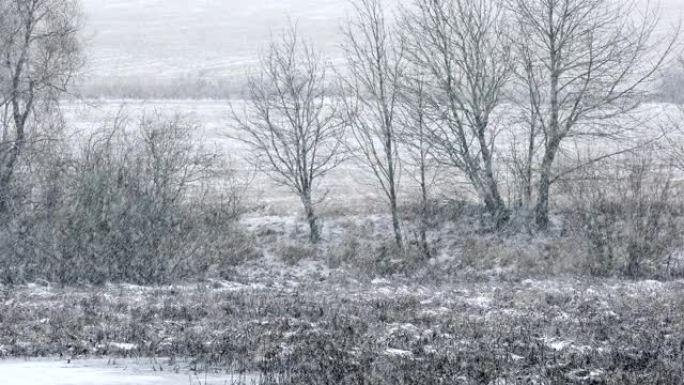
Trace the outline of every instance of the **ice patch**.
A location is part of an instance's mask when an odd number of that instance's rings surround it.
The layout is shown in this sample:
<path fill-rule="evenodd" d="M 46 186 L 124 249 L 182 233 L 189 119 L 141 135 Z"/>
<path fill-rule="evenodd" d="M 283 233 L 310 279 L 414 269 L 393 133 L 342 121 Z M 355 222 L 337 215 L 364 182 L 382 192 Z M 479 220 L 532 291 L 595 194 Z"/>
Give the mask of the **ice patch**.
<path fill-rule="evenodd" d="M 109 364 L 106 359 L 74 361 L 68 363 L 62 361 L 40 360 L 16 360 L 0 361 L 0 380 L 3 385 L 186 385 L 199 383 L 207 385 L 214 385 L 235 383 L 239 380 L 245 383 L 251 383 L 258 380 L 255 376 L 239 376 L 227 374 L 222 375 L 204 374 L 195 375 L 185 370 L 181 370 L 177 373 L 172 370 L 161 371 L 153 369 L 152 362 L 147 362 L 136 360 L 122 360 L 115 364 Z M 155 364 L 158 369 L 160 364 Z"/>

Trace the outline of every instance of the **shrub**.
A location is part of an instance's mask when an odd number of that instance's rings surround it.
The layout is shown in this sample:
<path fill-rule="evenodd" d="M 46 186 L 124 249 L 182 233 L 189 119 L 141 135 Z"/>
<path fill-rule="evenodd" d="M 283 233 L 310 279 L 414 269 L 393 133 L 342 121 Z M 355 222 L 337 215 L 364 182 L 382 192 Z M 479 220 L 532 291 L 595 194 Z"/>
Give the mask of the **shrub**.
<path fill-rule="evenodd" d="M 575 235 L 591 258 L 587 259 L 586 270 L 595 275 L 621 275 L 632 277 L 660 274 L 659 269 L 679 246 L 679 236 L 682 231 L 682 204 L 675 199 L 676 193 L 668 170 L 661 168 L 651 155 L 645 153 L 620 159 L 619 163 L 585 170 L 582 177 L 564 183 L 562 187 L 567 203 L 565 231 Z"/>
<path fill-rule="evenodd" d="M 14 213 L 5 231 L 2 246 L 7 257 L 0 260 L 3 281 L 10 282 L 40 278 L 63 283 L 119 281 L 138 283 L 156 283 L 202 275 L 212 268 L 220 268 L 250 254 L 251 244 L 237 226 L 241 205 L 237 191 L 225 192 L 211 187 L 208 182 L 218 170 L 219 159 L 192 142 L 191 133 L 196 127 L 177 119 L 167 121 L 143 118 L 134 133 L 127 131 L 125 122 L 119 120 L 112 126 L 98 130 L 81 143 L 73 155 L 57 155 L 45 159 L 41 171 L 50 176 L 33 182 L 33 186 L 17 186 L 25 190 L 21 208 Z"/>
<path fill-rule="evenodd" d="M 377 276 L 408 275 L 418 272 L 418 267 L 425 267 L 425 257 L 417 244 L 406 244 L 403 250 L 397 247 L 394 241 L 383 236 L 384 234 L 368 237 L 354 232 L 345 236 L 338 242 L 331 245 L 324 251 L 328 264 L 332 267 L 342 266 L 371 277 Z"/>
<path fill-rule="evenodd" d="M 275 254 L 280 257 L 283 262 L 290 266 L 296 265 L 301 261 L 307 259 L 314 259 L 316 256 L 316 248 L 309 244 L 303 243 L 280 241 L 275 248 Z"/>

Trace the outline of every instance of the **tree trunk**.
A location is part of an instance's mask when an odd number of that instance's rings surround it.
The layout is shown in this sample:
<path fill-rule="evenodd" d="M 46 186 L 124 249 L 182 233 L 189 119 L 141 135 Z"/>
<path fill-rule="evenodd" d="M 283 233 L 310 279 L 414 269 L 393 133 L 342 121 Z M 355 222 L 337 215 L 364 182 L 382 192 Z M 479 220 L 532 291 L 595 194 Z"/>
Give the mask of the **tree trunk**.
<path fill-rule="evenodd" d="M 394 233 L 395 241 L 398 248 L 403 249 L 403 241 L 401 233 L 400 223 L 398 209 L 396 193 L 395 188 L 393 182 L 390 186 L 390 206 L 392 218 L 392 222 Z"/>
<path fill-rule="evenodd" d="M 499 192 L 497 183 L 492 172 L 491 167 L 487 167 L 484 174 L 479 179 L 476 175 L 470 178 L 472 182 L 475 186 L 479 186 L 479 192 L 484 203 L 486 212 L 490 214 L 494 220 L 497 230 L 502 228 L 507 224 L 510 219 L 510 213 Z"/>
<path fill-rule="evenodd" d="M 388 194 L 395 240 L 396 244 L 399 249 L 403 249 L 403 240 L 402 238 L 398 210 L 395 173 L 395 162 L 396 160 L 394 150 L 395 143 L 393 134 L 394 134 L 389 114 L 385 108 L 385 155 L 387 162 L 387 172 Z"/>
<path fill-rule="evenodd" d="M 0 167 L 2 167 L 2 173 L 0 176 L 0 215 L 6 214 L 9 209 L 9 202 L 10 186 L 14 173 L 16 164 L 22 150 L 25 139 L 25 126 L 31 110 L 34 96 L 32 82 L 29 91 L 29 96 L 22 113 L 19 97 L 19 93 L 22 70 L 27 55 L 30 35 L 27 31 L 25 46 L 15 72 L 12 82 L 12 93 L 11 97 L 12 115 L 16 137 L 11 147 L 8 152 L 8 157 Z"/>
<path fill-rule="evenodd" d="M 559 118 L 560 114 L 559 97 L 559 92 L 560 72 L 558 69 L 559 57 L 556 49 L 555 40 L 552 40 L 550 49 L 551 53 L 550 96 L 550 118 L 546 135 L 546 142 L 544 155 L 541 166 L 541 172 L 539 186 L 538 200 L 535 209 L 535 223 L 538 229 L 543 231 L 547 229 L 549 224 L 549 193 L 551 182 L 551 169 L 555 160 L 556 154 L 561 142 L 563 136 L 559 133 L 560 125 Z"/>
<path fill-rule="evenodd" d="M 484 204 L 486 213 L 490 214 L 494 220 L 497 229 L 501 229 L 510 219 L 510 213 L 499 193 L 497 184 L 492 175 L 490 177 L 479 172 L 467 172 L 466 175 L 471 183 L 475 188 L 479 197 Z"/>
<path fill-rule="evenodd" d="M 8 151 L 7 158 L 3 160 L 3 164 L 0 167 L 1 168 L 0 175 L 0 215 L 4 215 L 9 211 L 10 205 L 10 186 L 15 169 L 15 167 L 20 151 L 20 147 L 21 143 L 19 141 L 15 141 L 12 146 Z"/>
<path fill-rule="evenodd" d="M 311 244 L 316 244 L 320 242 L 320 231 L 317 219 L 312 201 L 310 191 L 303 194 L 302 200 L 304 207 L 306 216 L 310 231 L 309 237 Z"/>
<path fill-rule="evenodd" d="M 547 230 L 549 223 L 549 194 L 551 182 L 551 171 L 559 145 L 559 141 L 554 141 L 549 144 L 545 152 L 541 167 L 539 188 L 537 202 L 535 209 L 535 224 L 539 230 Z"/>
<path fill-rule="evenodd" d="M 487 175 L 486 178 L 487 188 L 487 193 L 489 196 L 488 210 L 495 220 L 496 228 L 501 229 L 507 224 L 510 219 L 510 213 L 499 192 L 497 184 L 492 175 Z"/>
<path fill-rule="evenodd" d="M 487 211 L 494 217 L 497 229 L 501 228 L 510 220 L 510 214 L 501 196 L 498 188 L 498 184 L 494 175 L 493 166 L 493 155 L 490 151 L 485 136 L 485 132 L 487 124 L 479 118 L 477 123 L 479 127 L 478 130 L 478 138 L 482 160 L 484 165 L 484 175 L 485 203 Z"/>
<path fill-rule="evenodd" d="M 421 161 L 420 174 L 421 172 L 421 197 L 422 203 L 420 231 L 420 242 L 423 255 L 426 259 L 430 259 L 431 255 L 429 245 L 427 238 L 427 232 L 429 217 L 429 203 L 428 198 L 426 174 L 425 165 L 425 160 L 424 157 Z"/>
<path fill-rule="evenodd" d="M 485 208 L 488 213 L 493 217 L 495 224 L 497 230 L 501 229 L 507 224 L 510 219 L 510 212 L 499 195 L 493 195 L 493 191 L 489 189 L 484 193 L 488 195 L 485 199 Z"/>
<path fill-rule="evenodd" d="M 528 140 L 527 157 L 525 167 L 524 183 L 523 196 L 523 205 L 527 211 L 531 207 L 532 197 L 532 193 L 533 167 L 535 143 L 535 134 L 536 128 L 534 124 L 535 117 L 533 113 L 531 117 L 531 125 L 530 134 Z"/>

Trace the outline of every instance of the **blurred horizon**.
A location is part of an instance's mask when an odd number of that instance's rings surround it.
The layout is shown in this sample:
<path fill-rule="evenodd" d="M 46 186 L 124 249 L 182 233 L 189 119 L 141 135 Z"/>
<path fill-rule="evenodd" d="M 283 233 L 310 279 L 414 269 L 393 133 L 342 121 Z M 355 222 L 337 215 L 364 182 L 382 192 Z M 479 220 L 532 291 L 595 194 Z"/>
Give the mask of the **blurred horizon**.
<path fill-rule="evenodd" d="M 83 0 L 85 27 L 87 64 L 84 70 L 84 84 L 94 89 L 107 87 L 114 88 L 122 84 L 136 85 L 146 84 L 183 87 L 183 82 L 192 83 L 206 80 L 239 83 L 257 59 L 259 50 L 268 42 L 273 34 L 287 27 L 290 21 L 296 21 L 302 36 L 311 41 L 332 60 L 339 59 L 340 26 L 350 9 L 350 1 L 343 0 L 195 0 Z M 670 20 L 676 20 L 684 9 L 684 0 L 661 0 L 661 14 L 666 26 Z M 396 4 L 398 0 L 386 0 L 387 5 Z"/>

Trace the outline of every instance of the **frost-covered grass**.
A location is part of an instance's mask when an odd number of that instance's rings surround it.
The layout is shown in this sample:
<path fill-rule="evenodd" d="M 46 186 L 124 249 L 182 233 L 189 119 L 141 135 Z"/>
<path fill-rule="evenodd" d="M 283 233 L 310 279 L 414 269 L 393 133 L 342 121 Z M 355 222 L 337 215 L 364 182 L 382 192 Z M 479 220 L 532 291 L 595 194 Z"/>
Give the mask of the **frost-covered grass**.
<path fill-rule="evenodd" d="M 554 383 L 609 384 L 681 384 L 684 379 L 684 281 L 667 282 L 569 279 L 501 281 L 496 280 L 419 282 L 398 276 L 382 279 L 362 278 L 339 268 L 316 271 L 315 266 L 300 263 L 290 268 L 260 269 L 253 266 L 236 274 L 233 280 L 161 287 L 115 285 L 99 288 L 59 288 L 36 285 L 3 289 L 0 301 L 0 354 L 5 357 L 166 357 L 161 362 L 177 356 L 181 370 L 210 368 L 234 372 L 258 372 L 263 383 L 322 384 L 326 383 L 421 384 L 443 383 L 470 384 Z"/>

